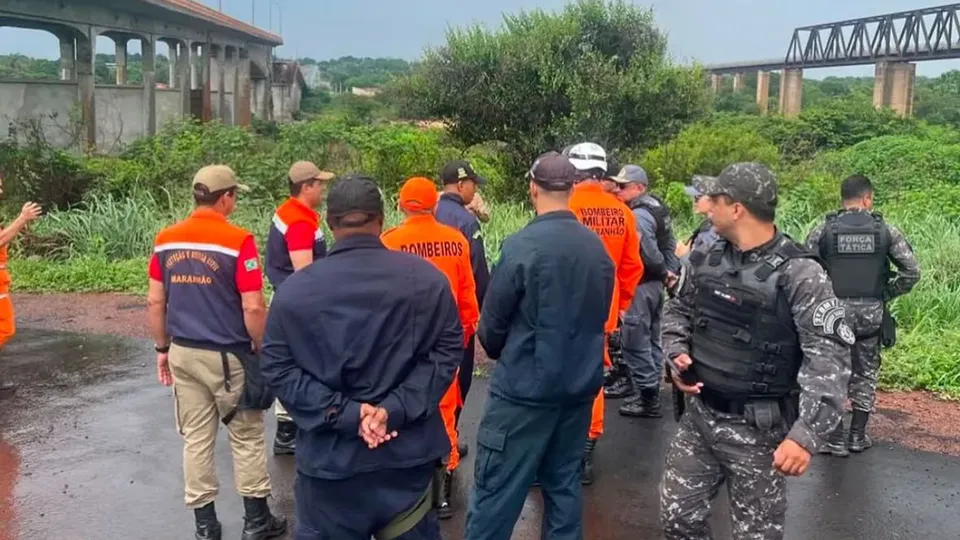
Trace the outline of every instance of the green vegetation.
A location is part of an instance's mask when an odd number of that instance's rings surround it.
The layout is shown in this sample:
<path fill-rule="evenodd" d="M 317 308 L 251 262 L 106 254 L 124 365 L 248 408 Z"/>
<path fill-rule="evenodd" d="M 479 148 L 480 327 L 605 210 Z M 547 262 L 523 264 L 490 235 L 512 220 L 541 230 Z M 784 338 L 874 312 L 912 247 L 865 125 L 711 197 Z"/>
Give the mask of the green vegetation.
<path fill-rule="evenodd" d="M 716 174 L 732 162 L 751 160 L 766 163 L 777 172 L 783 193 L 777 224 L 799 240 L 824 214 L 838 205 L 839 180 L 852 173 L 866 174 L 878 185 L 878 208 L 907 234 L 920 259 L 924 278 L 914 291 L 892 304 L 900 325 L 898 346 L 886 352 L 882 381 L 887 388 L 924 388 L 960 398 L 960 166 L 960 130 L 949 124 L 897 118 L 866 103 L 841 97 L 810 106 L 798 119 L 713 111 L 700 97 L 705 80 L 692 87 L 682 114 L 669 111 L 647 112 L 656 129 L 610 133 L 617 125 L 604 109 L 607 102 L 619 107 L 641 96 L 652 100 L 646 77 L 682 81 L 700 76 L 662 61 L 662 38 L 651 28 L 647 12 L 616 3 L 605 12 L 597 1 L 584 1 L 554 17 L 535 13 L 507 19 L 507 32 L 489 35 L 478 29 L 452 34 L 446 47 L 433 51 L 413 73 L 386 93 L 409 100 L 420 94 L 425 109 L 437 105 L 421 85 L 439 72 L 436 55 L 452 53 L 449 70 L 468 72 L 478 64 L 490 67 L 506 91 L 535 93 L 497 96 L 502 109 L 484 113 L 492 98 L 486 92 L 464 93 L 442 118 L 451 121 L 468 118 L 487 123 L 488 131 L 457 127 L 422 129 L 403 123 L 385 122 L 376 109 L 363 113 L 325 113 L 309 121 L 250 130 L 192 123 L 166 126 L 157 136 L 137 141 L 117 157 L 81 156 L 43 146 L 42 139 L 26 135 L 11 143 L 0 143 L 0 173 L 6 178 L 1 212 L 9 219 L 26 200 L 38 200 L 51 211 L 14 244 L 11 265 L 16 291 L 144 291 L 151 241 L 158 230 L 190 212 L 189 182 L 198 167 L 215 162 L 229 163 L 254 190 L 242 198 L 234 220 L 255 233 L 262 248 L 274 208 L 286 195 L 285 172 L 292 161 L 305 158 L 336 172 L 363 171 L 378 179 L 389 197 L 407 176 L 434 176 L 446 160 L 464 156 L 491 181 L 483 193 L 493 206 L 493 220 L 483 228 L 491 262 L 497 259 L 500 242 L 531 219 L 522 172 L 540 151 L 599 136 L 610 145 L 620 163 L 643 164 L 674 214 L 682 235 L 696 223 L 682 188 L 693 174 Z M 633 57 L 625 66 L 609 59 L 599 62 L 606 77 L 617 77 L 617 85 L 592 85 L 576 71 L 587 67 L 582 55 L 571 57 L 568 69 L 554 57 L 558 44 L 579 44 L 569 50 L 590 50 L 587 28 L 587 20 L 597 28 L 618 28 L 629 23 L 631 31 L 621 36 Z M 497 128 L 492 122 L 518 103 L 549 113 L 545 88 L 511 75 L 511 68 L 538 81 L 554 81 L 554 91 L 571 93 L 571 101 L 560 101 L 555 117 L 531 117 L 540 130 L 506 123 Z M 388 201 L 388 226 L 399 220 L 394 201 Z M 544 39 L 537 43 L 526 33 L 534 27 Z M 658 86 L 666 97 L 679 87 Z"/>
<path fill-rule="evenodd" d="M 318 61 L 308 57 L 298 60 L 303 65 L 316 65 L 319 70 L 319 75 L 322 80 L 328 83 L 335 89 L 341 89 L 348 90 L 353 87 L 380 87 L 385 85 L 398 75 L 405 75 L 411 70 L 411 64 L 404 60 L 393 58 L 359 58 L 350 56 L 324 61 Z"/>
<path fill-rule="evenodd" d="M 916 76 L 915 87 L 914 116 L 929 123 L 946 125 L 960 128 L 960 71 L 953 70 L 936 77 Z M 804 79 L 803 84 L 803 108 L 819 107 L 842 103 L 846 106 L 863 108 L 872 107 L 875 80 L 873 76 L 863 77 L 828 77 L 821 80 Z M 727 76 L 723 90 L 714 99 L 714 109 L 721 112 L 753 114 L 757 112 L 754 91 L 748 90 L 738 93 L 732 92 L 732 83 Z M 770 107 L 775 110 L 778 104 L 776 98 L 779 94 L 779 73 L 770 73 Z M 747 90 L 756 88 L 757 73 L 747 73 L 744 79 Z"/>
<path fill-rule="evenodd" d="M 701 71 L 673 64 L 666 54 L 667 38 L 655 25 L 652 12 L 621 1 L 582 0 L 568 5 L 560 14 L 549 14 L 539 10 L 504 16 L 503 30 L 492 32 L 480 26 L 449 30 L 445 46 L 429 51 L 410 77 L 399 80 L 395 91 L 406 113 L 449 121 L 452 135 L 466 145 L 493 140 L 504 142 L 522 162 L 548 148 L 558 148 L 577 139 L 590 139 L 613 151 L 634 147 L 649 147 L 676 134 L 686 124 L 704 113 L 707 96 Z"/>
<path fill-rule="evenodd" d="M 58 60 L 38 59 L 18 54 L 0 55 L 0 79 L 39 80 L 60 80 L 60 64 Z M 95 79 L 97 84 L 115 84 L 116 80 L 115 55 L 97 54 L 95 58 Z M 127 69 L 129 85 L 142 85 L 142 57 L 140 53 L 128 54 Z M 164 55 L 157 55 L 155 63 L 156 82 L 165 84 L 169 83 L 169 59 Z"/>

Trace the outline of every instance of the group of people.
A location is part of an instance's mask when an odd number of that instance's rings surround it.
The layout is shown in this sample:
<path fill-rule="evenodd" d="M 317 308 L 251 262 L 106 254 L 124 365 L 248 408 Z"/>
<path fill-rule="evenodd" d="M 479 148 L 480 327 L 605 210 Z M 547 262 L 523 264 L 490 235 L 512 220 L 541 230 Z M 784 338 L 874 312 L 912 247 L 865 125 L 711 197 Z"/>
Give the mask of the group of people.
<path fill-rule="evenodd" d="M 431 178 L 410 178 L 398 192 L 404 223 L 384 231 L 384 197 L 375 179 L 357 174 L 338 177 L 302 161 L 289 169 L 290 198 L 277 209 L 267 237 L 265 267 L 261 269 L 254 234 L 227 221 L 245 187 L 226 165 L 205 166 L 192 180 L 196 211 L 158 235 L 150 269 L 148 301 L 160 382 L 173 386 L 177 426 L 184 440 L 185 503 L 195 513 L 197 540 L 220 539 L 222 530 L 214 506 L 218 485 L 212 456 L 219 423 L 229 431 L 236 485 L 245 506 L 243 540 L 263 540 L 283 535 L 288 524 L 266 505 L 271 488 L 266 466 L 264 411 L 276 405 L 275 454 L 296 454 L 296 539 L 440 539 L 438 520 L 454 515 L 451 493 L 459 462 L 469 449 L 459 437 L 459 417 L 470 389 L 477 340 L 495 364 L 475 443 L 476 457 L 466 519 L 467 540 L 509 540 L 531 486 L 540 486 L 544 500 L 542 538 L 582 539 L 582 486 L 594 480 L 593 454 L 603 433 L 605 399 L 624 399 L 617 412 L 625 416 L 660 418 L 663 376 L 685 397 L 674 401 L 680 427 L 669 448 L 660 489 L 664 538 L 710 538 L 707 522 L 711 501 L 726 481 L 736 538 L 782 538 L 786 507 L 785 476 L 804 474 L 815 451 L 840 455 L 870 447 L 865 428 L 873 403 L 880 348 L 893 342 L 888 303 L 919 280 L 919 268 L 903 235 L 872 210 L 873 188 L 863 176 L 845 180 L 841 189 L 844 209 L 827 217 L 802 246 L 774 226 L 779 191 L 773 173 L 758 163 L 733 164 L 716 177 L 696 176 L 687 190 L 705 223 L 678 246 L 666 204 L 648 191 L 650 179 L 639 165 L 611 166 L 599 144 L 582 143 L 538 156 L 525 177 L 536 218 L 504 241 L 492 274 L 487 265 L 480 222 L 490 213 L 476 194 L 485 181 L 466 161 L 450 162 L 440 173 L 441 192 Z M 324 218 L 335 239 L 328 250 L 317 210 L 326 201 Z M 845 438 L 842 416 L 848 393 L 855 411 Z M 264 272 L 276 290 L 267 308 L 261 280 Z M 620 354 L 610 355 L 617 334 Z"/>

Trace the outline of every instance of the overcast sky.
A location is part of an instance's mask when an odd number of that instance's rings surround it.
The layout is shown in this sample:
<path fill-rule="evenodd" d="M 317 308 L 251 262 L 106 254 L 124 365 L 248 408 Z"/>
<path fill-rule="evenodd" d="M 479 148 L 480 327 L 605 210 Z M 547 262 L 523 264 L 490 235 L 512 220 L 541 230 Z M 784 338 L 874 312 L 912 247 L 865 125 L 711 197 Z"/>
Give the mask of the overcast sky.
<path fill-rule="evenodd" d="M 427 46 L 442 44 L 446 28 L 476 22 L 495 28 L 500 24 L 502 12 L 536 8 L 555 10 L 563 7 L 567 0 L 221 0 L 224 12 L 238 19 L 251 22 L 251 4 L 256 3 L 255 23 L 261 27 L 268 27 L 272 13 L 273 30 L 278 32 L 282 13 L 284 46 L 278 50 L 278 56 L 308 56 L 322 60 L 348 55 L 377 57 L 388 56 L 415 60 Z M 670 51 L 681 61 L 696 59 L 706 63 L 784 58 L 794 27 L 924 7 L 936 4 L 933 0 L 643 0 L 636 4 L 653 7 L 659 24 L 669 35 Z M 0 53 L 18 53 L 57 59 L 59 53 L 57 41 L 52 35 L 41 32 L 0 27 Z M 824 70 L 809 70 L 806 75 L 818 78 L 830 75 L 872 75 L 872 65 Z M 950 69 L 960 69 L 960 61 L 919 62 L 917 74 L 933 76 Z M 102 36 L 98 41 L 98 52 L 113 52 L 113 43 Z M 200 0 L 217 9 L 219 0 Z M 160 44 L 158 52 L 165 53 L 165 46 Z"/>

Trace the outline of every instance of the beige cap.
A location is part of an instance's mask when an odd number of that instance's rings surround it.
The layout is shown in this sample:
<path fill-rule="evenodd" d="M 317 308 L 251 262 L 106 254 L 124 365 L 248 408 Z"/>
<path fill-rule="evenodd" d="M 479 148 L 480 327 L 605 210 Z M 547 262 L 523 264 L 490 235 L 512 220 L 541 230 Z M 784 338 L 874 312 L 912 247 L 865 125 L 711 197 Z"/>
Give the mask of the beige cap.
<path fill-rule="evenodd" d="M 331 180 L 335 175 L 330 172 L 320 170 L 314 163 L 306 161 L 298 161 L 292 165 L 289 171 L 289 178 L 292 183 L 299 183 L 314 180 L 323 180 L 321 181 Z"/>
<path fill-rule="evenodd" d="M 235 187 L 241 191 L 249 191 L 249 187 L 238 182 L 238 179 L 234 171 L 229 167 L 225 165 L 211 165 L 201 168 L 195 175 L 193 181 L 194 186 L 198 184 L 202 185 L 211 193 L 220 191 Z"/>

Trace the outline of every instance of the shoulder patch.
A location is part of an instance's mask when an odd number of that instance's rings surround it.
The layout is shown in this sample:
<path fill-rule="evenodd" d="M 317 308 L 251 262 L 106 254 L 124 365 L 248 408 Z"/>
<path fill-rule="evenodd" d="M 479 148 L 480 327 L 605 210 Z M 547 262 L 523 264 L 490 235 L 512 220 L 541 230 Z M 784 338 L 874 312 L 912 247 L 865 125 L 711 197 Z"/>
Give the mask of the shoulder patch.
<path fill-rule="evenodd" d="M 822 302 L 815 307 L 813 315 L 813 325 L 822 329 L 825 334 L 830 335 L 839 330 L 838 326 L 842 325 L 849 330 L 844 321 L 845 315 L 845 309 L 841 301 L 835 297 Z"/>
<path fill-rule="evenodd" d="M 245 261 L 244 264 L 245 270 L 249 272 L 257 269 L 259 267 L 257 258 L 252 258 Z"/>

